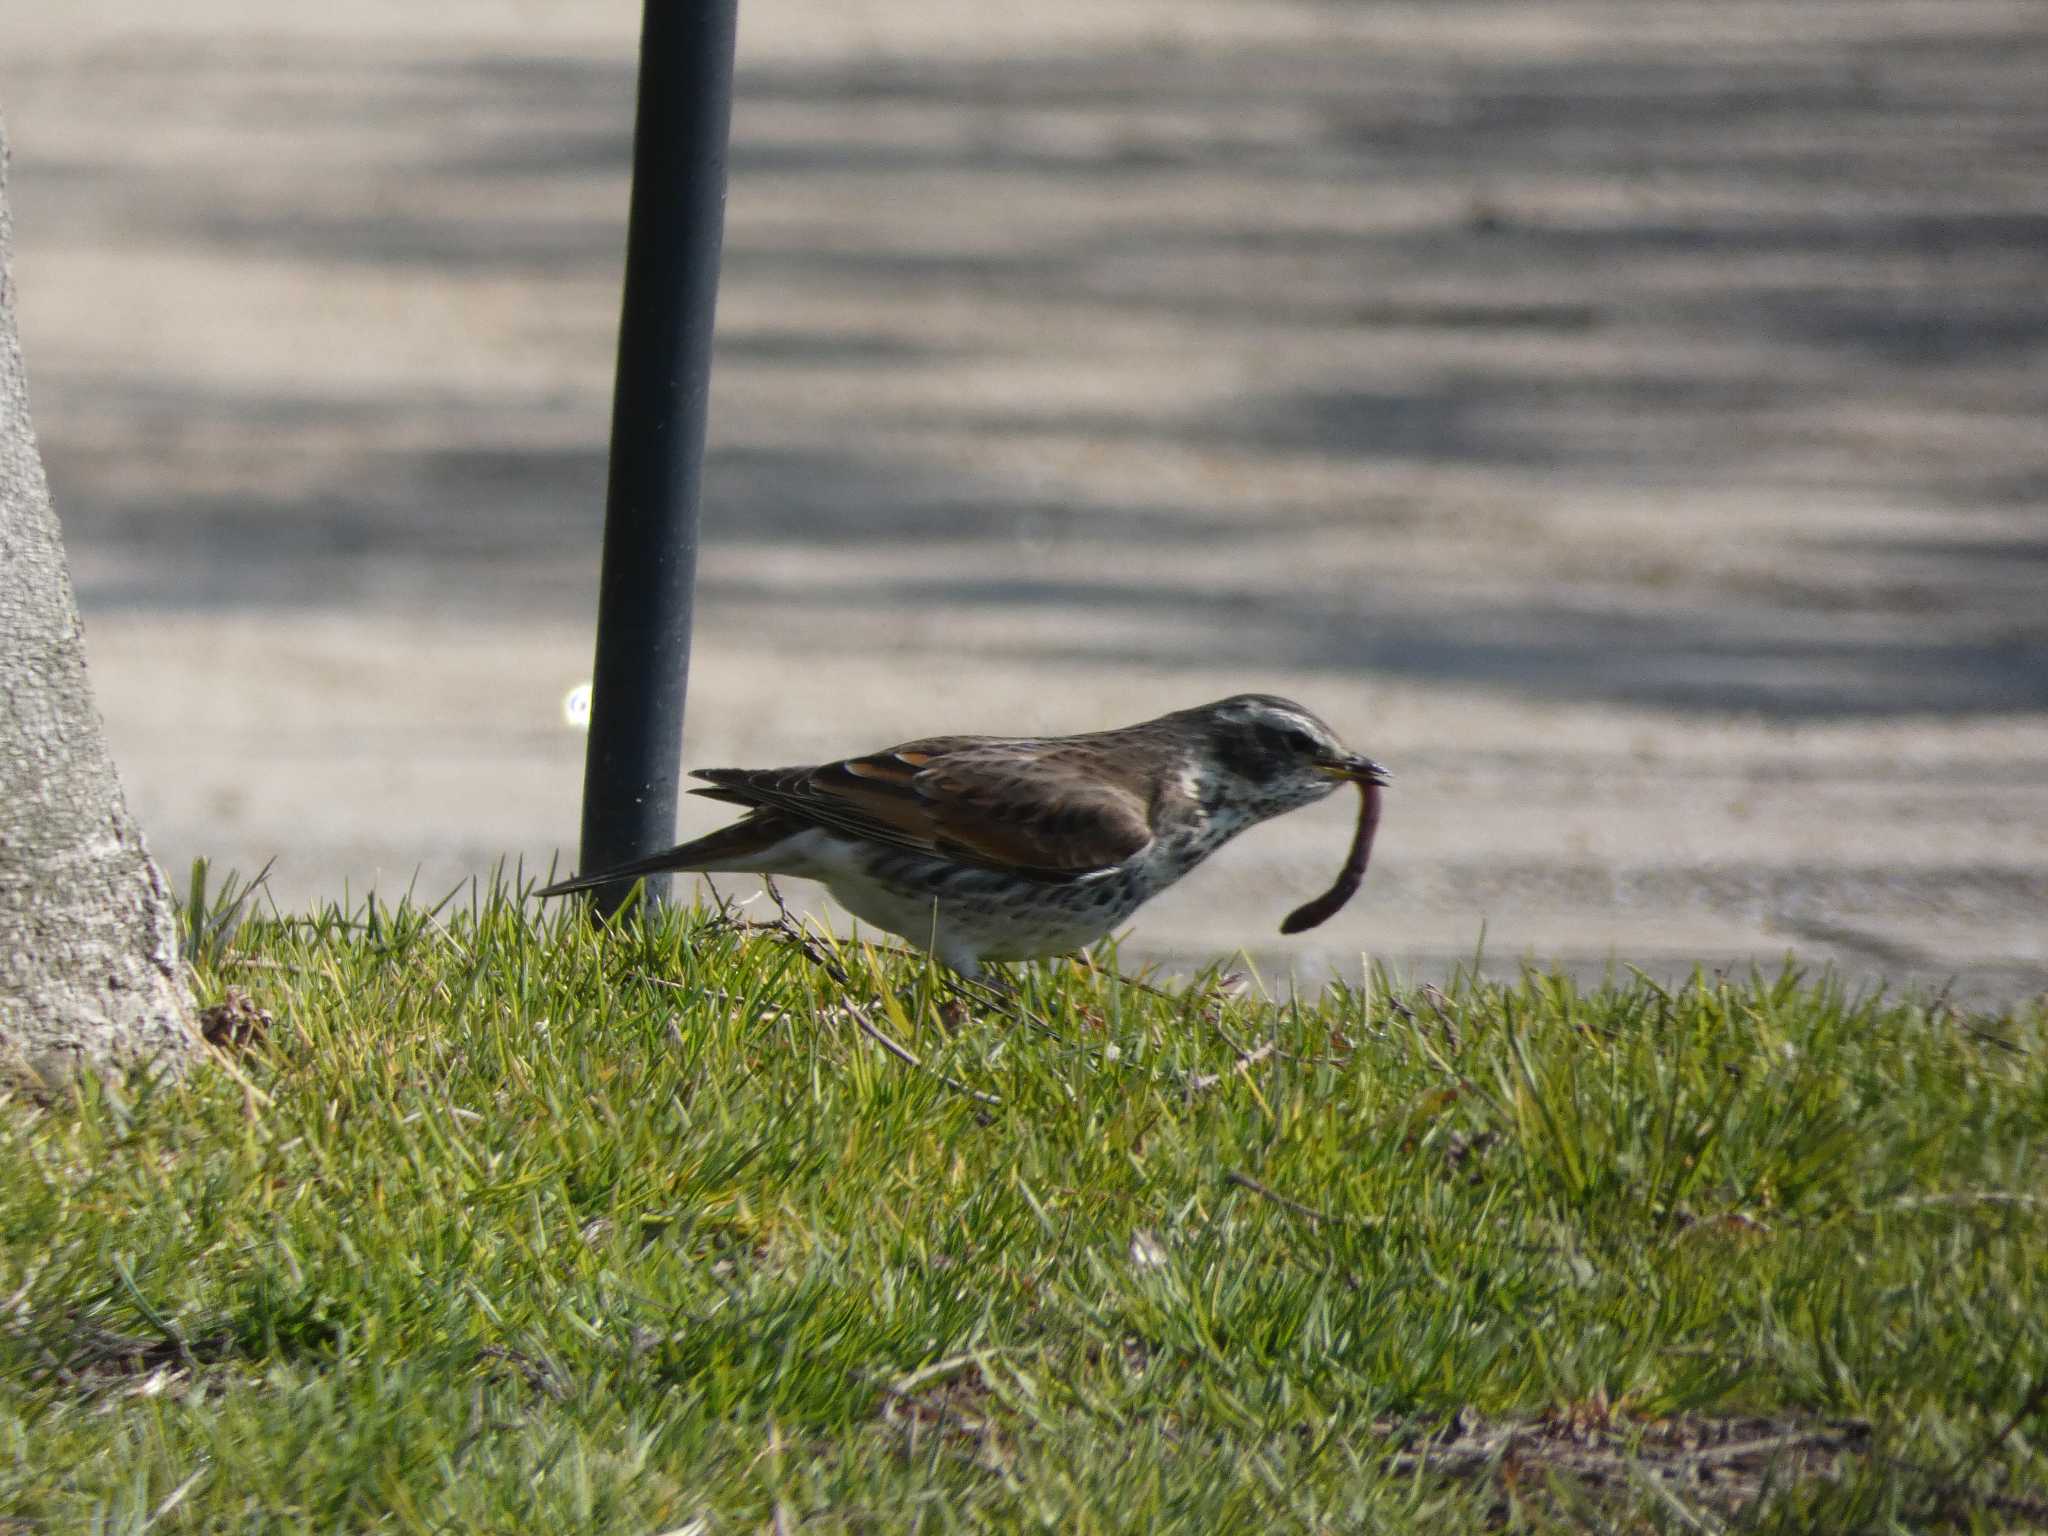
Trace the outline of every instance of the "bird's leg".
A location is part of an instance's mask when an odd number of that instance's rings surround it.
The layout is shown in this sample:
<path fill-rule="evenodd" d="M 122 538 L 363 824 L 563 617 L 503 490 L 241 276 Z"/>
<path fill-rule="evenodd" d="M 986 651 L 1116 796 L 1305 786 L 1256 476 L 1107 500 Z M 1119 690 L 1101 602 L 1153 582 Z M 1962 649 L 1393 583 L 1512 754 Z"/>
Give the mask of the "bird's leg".
<path fill-rule="evenodd" d="M 1015 1017 L 1026 1017 L 1021 989 L 1004 971 L 980 964 L 974 971 L 950 970 L 940 978 L 950 998 L 940 1009 L 940 1020 L 950 1029 L 957 1029 L 971 1020 L 976 1006 L 997 1011 Z"/>
<path fill-rule="evenodd" d="M 1175 994 L 1147 980 L 1142 972 L 1138 975 L 1127 975 L 1119 969 L 1099 963 L 1092 953 L 1084 952 L 1073 957 L 1093 975 L 1114 979 L 1119 985 L 1141 991 L 1162 999 L 1177 1000 Z"/>

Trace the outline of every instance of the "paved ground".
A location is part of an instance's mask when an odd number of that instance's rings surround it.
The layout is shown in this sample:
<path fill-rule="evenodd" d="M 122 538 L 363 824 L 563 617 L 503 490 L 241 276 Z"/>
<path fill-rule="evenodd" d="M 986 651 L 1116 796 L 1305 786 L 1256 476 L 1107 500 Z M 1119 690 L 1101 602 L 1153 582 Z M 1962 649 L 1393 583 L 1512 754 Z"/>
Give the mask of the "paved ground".
<path fill-rule="evenodd" d="M 1348 833 L 1348 801 L 1263 829 L 1140 917 L 1135 948 L 1178 958 L 1246 946 L 1275 974 L 1354 970 L 1362 952 L 1426 976 L 1473 952 L 1655 970 L 1800 956 L 2001 999 L 2048 988 L 2048 20 L 2035 0 L 1538 1 L 1061 0 L 1004 10 L 901 0 L 746 0 L 691 761 L 794 760 L 938 728 L 1086 729 L 1252 686 L 1302 697 L 1400 775 L 1364 897 L 1308 941 L 1279 940 L 1279 916 L 1328 882 Z M 581 747 L 558 708 L 587 665 L 631 104 L 633 5 L 80 0 L 0 20 L 0 101 L 15 141 L 21 325 L 109 725 L 135 801 L 173 870 L 200 851 L 248 869 L 274 854 L 285 902 L 458 877 L 573 846 Z"/>

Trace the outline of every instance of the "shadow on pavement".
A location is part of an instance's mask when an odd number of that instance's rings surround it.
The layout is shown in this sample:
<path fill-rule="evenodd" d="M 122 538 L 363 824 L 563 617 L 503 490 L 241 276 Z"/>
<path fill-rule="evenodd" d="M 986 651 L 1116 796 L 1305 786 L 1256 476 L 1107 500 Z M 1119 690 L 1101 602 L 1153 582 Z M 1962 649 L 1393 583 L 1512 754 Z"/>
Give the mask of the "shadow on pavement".
<path fill-rule="evenodd" d="M 1091 663 L 1248 664 L 1474 683 L 1553 697 L 1806 718 L 2048 709 L 2048 625 L 2038 587 L 2048 556 L 2048 215 L 2038 205 L 2048 28 L 1815 37 L 1800 47 L 1615 47 L 1565 59 L 1310 47 L 1128 52 L 967 63 L 937 58 L 746 70 L 733 167 L 736 207 L 758 190 L 777 216 L 734 219 L 727 283 L 756 292 L 876 298 L 865 328 L 745 321 L 724 332 L 720 364 L 784 382 L 790 419 L 722 418 L 705 535 L 724 549 L 980 546 L 949 570 L 804 578 L 795 600 L 878 631 L 904 606 L 1013 611 L 1045 622 L 1002 652 Z M 90 608 L 415 602 L 587 611 L 604 481 L 601 440 L 543 441 L 531 424 L 591 401 L 392 394 L 370 406 L 324 396 L 313 363 L 304 395 L 242 394 L 174 379 L 77 377 L 56 384 L 141 437 L 200 420 L 299 461 L 289 487 L 267 486 L 257 452 L 242 484 L 181 485 L 175 445 L 160 480 L 127 490 L 102 473 L 105 448 L 53 434 L 49 456 Z M 228 100 L 250 136 L 377 121 L 386 158 L 251 183 L 220 167 L 183 180 L 87 159 L 32 168 L 39 217 L 117 220 L 125 238 L 313 264 L 333 282 L 362 266 L 610 286 L 622 237 L 588 183 L 624 185 L 631 65 L 516 56 L 419 61 L 364 48 L 250 58 L 122 53 L 100 67 L 126 89 Z M 1492 493 L 1539 510 L 1601 488 L 1687 520 L 1717 496 L 1783 507 L 1763 531 L 1779 574 L 1748 588 L 1694 576 L 1678 540 L 1670 602 L 1643 581 L 1449 601 L 1362 555 L 1352 585 L 1231 580 L 1230 568 L 1286 571 L 1291 547 L 1460 526 L 1459 491 L 1424 480 L 1383 492 L 1205 505 L 945 463 L 901 446 L 925 436 L 1044 449 L 1077 440 L 1168 457 L 1225 453 L 1252 478 L 1354 465 L 1485 476 Z M 878 392 L 863 426 L 810 409 L 812 380 L 941 380 L 988 345 L 915 316 L 918 297 L 1170 324 L 1262 362 L 1226 400 L 996 404 L 934 385 L 921 403 Z M 1912 528 L 1886 536 L 1809 520 L 1807 496 L 1910 510 Z M 791 599 L 739 561 L 706 580 L 709 605 Z M 1033 568 L 1045 548 L 1101 550 L 1100 576 Z M 1069 621 L 1105 612 L 1148 620 L 1153 644 Z M 1155 553 L 1211 551 L 1210 575 L 1162 574 Z M 1417 360 L 1393 376 L 1347 366 L 1383 344 Z M 353 433 L 345 453 L 306 444 Z"/>

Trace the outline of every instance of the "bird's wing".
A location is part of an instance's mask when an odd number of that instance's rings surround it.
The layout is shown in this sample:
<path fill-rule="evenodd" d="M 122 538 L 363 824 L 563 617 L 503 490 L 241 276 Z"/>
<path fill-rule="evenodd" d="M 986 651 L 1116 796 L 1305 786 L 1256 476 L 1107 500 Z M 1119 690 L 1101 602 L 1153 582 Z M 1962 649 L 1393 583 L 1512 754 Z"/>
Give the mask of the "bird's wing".
<path fill-rule="evenodd" d="M 1137 783 L 1107 775 L 1099 756 L 1065 742 L 945 737 L 907 743 L 880 753 L 811 767 L 765 770 L 713 769 L 697 773 L 714 787 L 694 793 L 781 813 L 857 837 L 1050 881 L 1073 879 L 1118 865 L 1152 841 L 1149 799 Z"/>

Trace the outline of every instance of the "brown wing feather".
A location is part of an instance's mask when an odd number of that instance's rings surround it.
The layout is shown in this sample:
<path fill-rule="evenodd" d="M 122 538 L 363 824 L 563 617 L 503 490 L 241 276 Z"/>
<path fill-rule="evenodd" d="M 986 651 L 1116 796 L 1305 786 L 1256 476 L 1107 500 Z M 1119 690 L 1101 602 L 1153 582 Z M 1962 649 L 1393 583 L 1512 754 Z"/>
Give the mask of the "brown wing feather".
<path fill-rule="evenodd" d="M 817 766 L 770 770 L 705 770 L 698 774 L 716 786 L 699 794 L 768 808 L 874 841 L 1054 881 L 1113 867 L 1144 848 L 1152 838 L 1148 800 L 1136 784 L 1107 776 L 1100 755 L 1066 742 L 954 737 L 915 741 L 877 754 Z"/>

